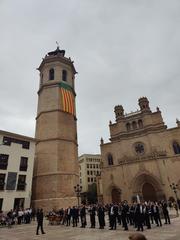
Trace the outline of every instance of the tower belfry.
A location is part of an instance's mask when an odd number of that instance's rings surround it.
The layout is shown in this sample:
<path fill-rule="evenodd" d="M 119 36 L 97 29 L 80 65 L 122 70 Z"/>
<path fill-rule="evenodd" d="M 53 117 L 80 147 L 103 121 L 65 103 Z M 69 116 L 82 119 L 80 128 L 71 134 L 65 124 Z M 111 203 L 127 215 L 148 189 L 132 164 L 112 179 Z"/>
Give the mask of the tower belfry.
<path fill-rule="evenodd" d="M 34 168 L 33 187 L 33 194 L 32 199 L 34 207 L 42 207 L 46 209 L 65 207 L 76 203 L 76 199 L 74 191 L 74 187 L 78 182 L 78 155 L 77 132 L 75 100 L 76 95 L 74 87 L 74 83 L 76 71 L 70 58 L 65 57 L 65 50 L 60 50 L 58 45 L 56 50 L 48 53 L 42 61 L 38 69 L 40 73 L 40 83 L 38 93 L 38 104 L 36 122 L 36 143 Z"/>

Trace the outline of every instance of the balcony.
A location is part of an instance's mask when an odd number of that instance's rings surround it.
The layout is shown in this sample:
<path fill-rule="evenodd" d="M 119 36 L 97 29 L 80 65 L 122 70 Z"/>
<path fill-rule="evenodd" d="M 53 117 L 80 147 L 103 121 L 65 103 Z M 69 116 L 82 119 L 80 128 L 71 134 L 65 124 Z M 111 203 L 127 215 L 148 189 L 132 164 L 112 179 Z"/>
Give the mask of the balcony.
<path fill-rule="evenodd" d="M 0 169 L 5 170 L 7 169 L 8 164 L 6 163 L 0 163 Z"/>
<path fill-rule="evenodd" d="M 26 183 L 18 183 L 17 187 L 17 191 L 25 191 L 26 187 Z"/>
<path fill-rule="evenodd" d="M 22 171 L 27 171 L 28 166 L 27 165 L 23 165 L 19 167 L 19 170 Z"/>
<path fill-rule="evenodd" d="M 4 188 L 5 182 L 0 182 L 0 191 L 3 190 L 4 190 Z"/>

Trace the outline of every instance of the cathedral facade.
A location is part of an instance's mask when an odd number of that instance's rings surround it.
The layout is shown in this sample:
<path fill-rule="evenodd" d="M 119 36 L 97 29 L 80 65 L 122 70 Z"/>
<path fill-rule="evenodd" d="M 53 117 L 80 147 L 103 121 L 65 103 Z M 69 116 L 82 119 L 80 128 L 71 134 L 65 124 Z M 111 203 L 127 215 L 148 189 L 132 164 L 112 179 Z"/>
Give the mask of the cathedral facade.
<path fill-rule="evenodd" d="M 145 97 L 139 98 L 139 104 L 140 110 L 125 115 L 122 105 L 115 106 L 114 113 L 115 111 L 116 123 L 109 122 L 110 135 L 110 142 L 106 143 L 101 138 L 101 152 L 103 164 L 101 175 L 102 191 L 104 203 L 119 202 L 123 200 L 127 200 L 130 202 L 137 199 L 137 197 L 143 200 L 152 200 L 173 199 L 180 198 L 180 131 L 180 121 L 177 119 L 177 126 L 173 128 L 168 129 L 163 120 L 160 109 L 158 107 L 155 112 L 152 112 L 149 106 L 149 100 Z M 175 194 L 171 188 L 173 183 L 178 188 Z"/>

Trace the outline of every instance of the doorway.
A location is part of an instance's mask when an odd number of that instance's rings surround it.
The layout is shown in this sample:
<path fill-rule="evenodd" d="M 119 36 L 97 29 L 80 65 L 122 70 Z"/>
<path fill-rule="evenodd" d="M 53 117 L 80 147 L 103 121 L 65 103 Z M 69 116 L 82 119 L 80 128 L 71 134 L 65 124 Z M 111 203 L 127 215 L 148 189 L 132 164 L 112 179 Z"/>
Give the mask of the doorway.
<path fill-rule="evenodd" d="M 115 188 L 111 190 L 113 191 L 111 193 L 112 197 L 112 203 L 120 203 L 121 201 L 121 191 L 119 189 Z"/>
<path fill-rule="evenodd" d="M 144 183 L 142 188 L 142 192 L 144 201 L 157 201 L 157 197 L 155 189 L 152 184 L 148 183 Z"/>

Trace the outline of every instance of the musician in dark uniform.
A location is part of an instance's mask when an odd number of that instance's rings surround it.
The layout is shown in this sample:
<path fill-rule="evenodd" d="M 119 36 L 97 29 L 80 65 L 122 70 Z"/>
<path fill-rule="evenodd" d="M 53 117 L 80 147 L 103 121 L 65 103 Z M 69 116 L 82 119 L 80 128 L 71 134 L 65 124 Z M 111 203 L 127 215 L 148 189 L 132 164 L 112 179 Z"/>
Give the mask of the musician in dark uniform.
<path fill-rule="evenodd" d="M 109 209 L 109 214 L 108 212 L 109 216 L 110 230 L 113 230 L 114 223 L 115 221 L 115 217 L 114 208 L 113 204 L 110 204 Z"/>
<path fill-rule="evenodd" d="M 117 221 L 116 220 L 118 216 L 118 205 L 114 204 L 111 204 L 110 207 L 110 230 L 114 230 L 112 229 L 116 230 L 117 225 Z"/>
<path fill-rule="evenodd" d="M 120 226 L 122 221 L 121 216 L 121 209 L 122 207 L 120 203 L 118 205 L 118 213 L 117 220 L 118 218 L 118 223 Z"/>
<path fill-rule="evenodd" d="M 85 205 L 83 205 L 80 210 L 81 226 L 81 228 L 85 228 L 86 226 L 86 210 Z"/>
<path fill-rule="evenodd" d="M 100 229 L 104 229 L 105 223 L 105 209 L 104 208 L 100 203 L 97 210 L 97 212 L 99 223 L 99 227 Z"/>
<path fill-rule="evenodd" d="M 162 209 L 165 220 L 165 224 L 168 224 L 166 223 L 170 224 L 170 220 L 168 208 L 166 207 L 168 207 L 166 202 L 164 201 L 162 201 Z"/>
<path fill-rule="evenodd" d="M 72 210 L 71 211 L 72 218 L 73 222 L 73 227 L 77 227 L 78 217 L 79 213 L 77 212 L 79 211 L 77 207 L 73 206 Z"/>
<path fill-rule="evenodd" d="M 94 205 L 91 205 L 89 211 L 90 216 L 91 228 L 95 228 L 95 222 L 96 208 Z"/>
<path fill-rule="evenodd" d="M 153 216 L 157 226 L 162 226 L 160 215 L 159 211 L 159 207 L 157 203 L 155 203 L 151 206 L 151 210 L 153 214 Z"/>
<path fill-rule="evenodd" d="M 137 231 L 140 231 L 140 228 L 142 232 L 144 230 L 143 228 L 144 216 L 143 209 L 143 205 L 140 203 L 138 203 L 135 209 L 135 217 L 137 224 Z"/>
<path fill-rule="evenodd" d="M 144 220 L 145 224 L 147 227 L 147 229 L 151 229 L 150 219 L 150 215 L 151 211 L 150 204 L 146 203 L 145 202 L 143 210 L 144 212 Z"/>
<path fill-rule="evenodd" d="M 67 219 L 66 226 L 70 226 L 71 220 L 72 210 L 70 206 L 69 207 L 68 209 L 67 207 Z"/>
<path fill-rule="evenodd" d="M 45 234 L 45 233 L 43 229 L 43 217 L 44 219 L 43 209 L 38 210 L 40 209 L 38 209 L 36 217 L 37 217 L 37 226 L 36 235 L 40 234 L 39 233 L 39 227 L 41 229 L 41 233 L 44 234 Z"/>
<path fill-rule="evenodd" d="M 134 215 L 135 207 L 135 203 L 133 203 L 129 208 L 129 215 L 130 225 L 134 225 Z"/>
<path fill-rule="evenodd" d="M 125 201 L 122 205 L 121 212 L 122 224 L 124 228 L 125 232 L 126 231 L 128 230 L 127 219 L 126 221 L 127 215 L 127 213 L 129 209 L 127 202 Z"/>

